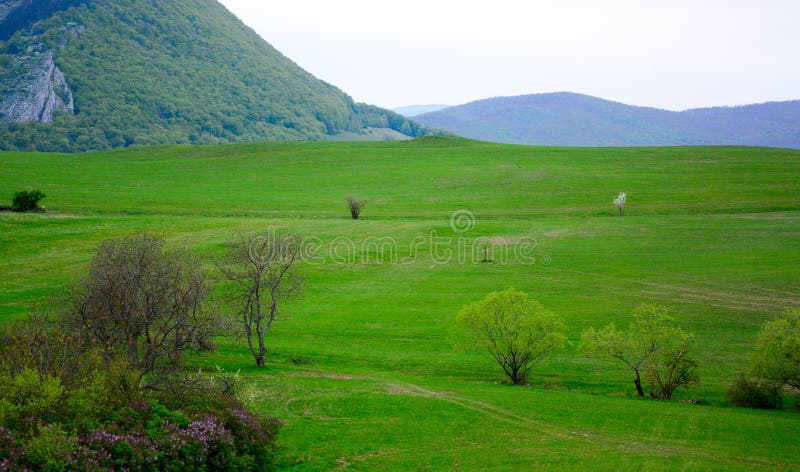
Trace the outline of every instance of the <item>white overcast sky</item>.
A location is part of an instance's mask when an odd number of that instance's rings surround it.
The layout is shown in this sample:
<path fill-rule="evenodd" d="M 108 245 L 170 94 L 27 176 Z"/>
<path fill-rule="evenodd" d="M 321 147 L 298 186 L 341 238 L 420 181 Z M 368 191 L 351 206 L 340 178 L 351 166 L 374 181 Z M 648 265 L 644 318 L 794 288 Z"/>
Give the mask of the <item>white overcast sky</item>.
<path fill-rule="evenodd" d="M 457 105 L 481 98 L 560 91 L 574 91 L 630 104 L 680 110 L 688 108 L 800 99 L 800 0 L 486 0 L 406 0 L 387 2 L 376 0 L 220 0 L 229 9 L 277 49 L 316 76 L 340 88 L 357 100 L 385 107 L 439 103 Z"/>

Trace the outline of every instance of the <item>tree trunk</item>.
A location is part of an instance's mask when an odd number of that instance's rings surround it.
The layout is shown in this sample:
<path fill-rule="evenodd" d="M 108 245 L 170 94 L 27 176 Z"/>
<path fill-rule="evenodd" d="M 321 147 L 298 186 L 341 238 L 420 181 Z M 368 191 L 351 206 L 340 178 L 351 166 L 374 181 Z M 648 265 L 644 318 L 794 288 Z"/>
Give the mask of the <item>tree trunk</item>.
<path fill-rule="evenodd" d="M 265 356 L 263 355 L 259 355 L 261 356 L 257 356 L 256 360 L 257 364 L 257 367 L 260 368 L 264 367 L 265 363 Z"/>
<path fill-rule="evenodd" d="M 139 367 L 138 352 L 138 345 L 137 341 L 133 336 L 129 334 L 127 340 L 128 348 L 127 346 L 128 356 L 128 360 L 130 368 L 136 369 Z"/>
<path fill-rule="evenodd" d="M 634 381 L 637 391 L 639 397 L 644 397 L 644 393 L 641 385 L 641 381 L 640 376 L 638 371 L 636 371 L 636 375 Z"/>

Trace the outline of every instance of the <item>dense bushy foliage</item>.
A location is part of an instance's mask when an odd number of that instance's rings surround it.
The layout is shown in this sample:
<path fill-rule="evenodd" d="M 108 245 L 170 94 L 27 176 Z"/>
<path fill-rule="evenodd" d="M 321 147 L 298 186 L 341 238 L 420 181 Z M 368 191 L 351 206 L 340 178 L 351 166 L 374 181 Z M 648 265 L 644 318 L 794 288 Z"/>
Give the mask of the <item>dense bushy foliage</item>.
<path fill-rule="evenodd" d="M 281 422 L 250 413 L 236 397 L 238 385 L 235 376 L 220 373 L 210 376 L 199 373 L 188 376 L 158 378 L 152 386 L 124 366 L 117 369 L 97 370 L 84 379 L 80 387 L 65 388 L 60 379 L 26 367 L 17 374 L 11 374 L 4 356 L 0 369 L 0 471 L 23 470 L 140 470 L 144 471 L 185 470 L 270 470 L 275 456 L 275 439 Z M 132 377 L 139 382 L 131 385 Z"/>
<path fill-rule="evenodd" d="M 191 347 L 206 348 L 211 346 L 200 342 L 214 334 L 199 308 L 206 290 L 203 277 L 194 260 L 184 251 L 165 250 L 162 239 L 145 234 L 105 241 L 92 262 L 90 271 L 78 289 L 70 294 L 65 310 L 56 315 L 31 315 L 26 321 L 10 324 L 0 335 L 0 472 L 13 470 L 92 471 L 124 470 L 137 471 L 243 471 L 271 469 L 276 452 L 275 441 L 280 422 L 252 414 L 238 398 L 240 383 L 238 375 L 187 373 L 175 369 L 182 351 Z"/>
<path fill-rule="evenodd" d="M 151 399 L 130 403 L 120 408 L 106 408 L 103 415 L 77 414 L 69 408 L 76 396 L 83 394 L 79 390 L 68 392 L 60 390 L 59 379 L 27 371 L 15 377 L 1 377 L 4 383 L 22 387 L 0 392 L 0 406 L 22 412 L 13 419 L 0 418 L 0 471 L 23 470 L 67 470 L 84 471 L 117 470 L 160 471 L 191 471 L 268 470 L 272 468 L 275 451 L 274 439 L 280 426 L 279 421 L 251 414 L 231 395 L 213 392 L 194 398 L 192 411 L 168 408 Z M 38 393 L 28 402 L 18 393 L 35 393 L 38 386 L 46 393 Z"/>
<path fill-rule="evenodd" d="M 727 392 L 728 399 L 733 406 L 751 407 L 766 409 L 780 409 L 783 404 L 784 387 L 797 391 L 800 387 L 800 311 L 788 310 L 764 325 L 759 333 L 755 348 L 750 357 L 749 375 L 743 375 L 730 388 Z"/>
<path fill-rule="evenodd" d="M 26 123 L 0 125 L 0 149 L 48 151 L 73 151 L 156 144 L 210 144 L 247 141 L 320 139 L 345 131 L 358 131 L 368 126 L 390 128 L 412 136 L 427 134 L 429 129 L 387 110 L 356 103 L 342 91 L 312 76 L 273 48 L 214 0 L 155 2 L 139 0 L 119 0 L 112 2 L 93 2 L 63 11 L 16 34 L 0 48 L 0 78 L 4 64 L 13 64 L 13 54 L 24 53 L 30 45 L 43 43 L 53 51 L 56 64 L 62 69 L 75 98 L 75 115 L 63 112 L 57 113 L 52 124 Z M 80 25 L 80 33 L 67 33 L 67 25 Z"/>
<path fill-rule="evenodd" d="M 47 0 L 49 1 L 31 2 L 23 2 L 16 8 L 11 10 L 6 17 L 0 21 L 0 41 L 6 41 L 16 32 L 40 20 L 46 19 L 56 12 L 78 5 L 88 2 L 90 0 Z"/>
<path fill-rule="evenodd" d="M 750 368 L 753 375 L 757 377 L 782 386 L 787 386 L 800 391 L 800 310 L 789 310 L 780 315 L 775 319 L 765 324 L 760 331 L 755 348 L 750 360 Z"/>
<path fill-rule="evenodd" d="M 38 202 L 44 198 L 45 198 L 45 194 L 38 190 L 25 190 L 16 192 L 13 198 L 11 209 L 16 212 L 25 212 L 35 210 L 39 208 Z"/>
<path fill-rule="evenodd" d="M 741 376 L 729 389 L 726 394 L 732 406 L 759 408 L 762 409 L 780 409 L 783 404 L 783 394 L 781 385 L 761 379 L 751 378 Z"/>

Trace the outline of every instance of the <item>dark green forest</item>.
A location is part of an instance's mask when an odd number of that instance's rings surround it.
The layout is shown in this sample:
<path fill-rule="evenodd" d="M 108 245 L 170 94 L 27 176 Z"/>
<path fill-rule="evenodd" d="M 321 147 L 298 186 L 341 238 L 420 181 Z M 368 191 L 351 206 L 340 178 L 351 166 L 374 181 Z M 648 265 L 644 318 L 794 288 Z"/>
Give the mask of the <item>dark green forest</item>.
<path fill-rule="evenodd" d="M 58 111 L 52 124 L 28 123 L 8 123 L 0 125 L 0 150 L 74 151 L 156 144 L 208 144 L 273 140 L 320 140 L 343 131 L 359 131 L 367 127 L 390 128 L 413 137 L 430 133 L 429 129 L 392 112 L 353 101 L 348 95 L 330 84 L 320 81 L 277 51 L 214 0 L 149 1 L 123 0 L 112 2 L 92 1 L 57 12 L 40 22 L 19 21 L 20 30 L 0 46 L 0 75 L 7 82 L 20 70 L 13 68 L 20 55 L 49 48 L 75 97 L 75 114 Z M 28 11 L 26 18 L 37 19 L 43 12 Z M 32 2 L 44 6 L 48 2 Z"/>

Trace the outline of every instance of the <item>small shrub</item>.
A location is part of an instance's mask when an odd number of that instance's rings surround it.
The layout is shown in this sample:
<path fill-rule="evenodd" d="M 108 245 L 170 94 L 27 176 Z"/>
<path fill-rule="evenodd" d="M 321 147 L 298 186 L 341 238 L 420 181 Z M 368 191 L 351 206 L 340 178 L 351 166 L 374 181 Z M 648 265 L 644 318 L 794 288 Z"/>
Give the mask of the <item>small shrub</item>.
<path fill-rule="evenodd" d="M 348 196 L 346 200 L 352 219 L 356 220 L 359 219 L 360 214 L 363 207 L 370 201 L 366 199 L 362 200 L 359 199 L 354 196 Z"/>
<path fill-rule="evenodd" d="M 303 356 L 300 356 L 296 357 L 291 357 L 289 360 L 295 365 L 307 365 L 312 363 L 312 359 Z"/>
<path fill-rule="evenodd" d="M 775 383 L 760 379 L 754 379 L 741 376 L 729 389 L 726 394 L 732 406 L 757 408 L 764 409 L 780 409 L 783 404 L 783 395 L 781 386 Z"/>
<path fill-rule="evenodd" d="M 627 199 L 627 195 L 625 192 L 621 192 L 618 196 L 614 197 L 613 202 L 615 206 L 619 212 L 619 216 L 624 216 L 624 211 Z"/>
<path fill-rule="evenodd" d="M 12 203 L 11 211 L 18 212 L 26 212 L 35 210 L 39 208 L 38 204 L 41 199 L 45 198 L 45 194 L 38 190 L 23 190 L 15 193 Z"/>

